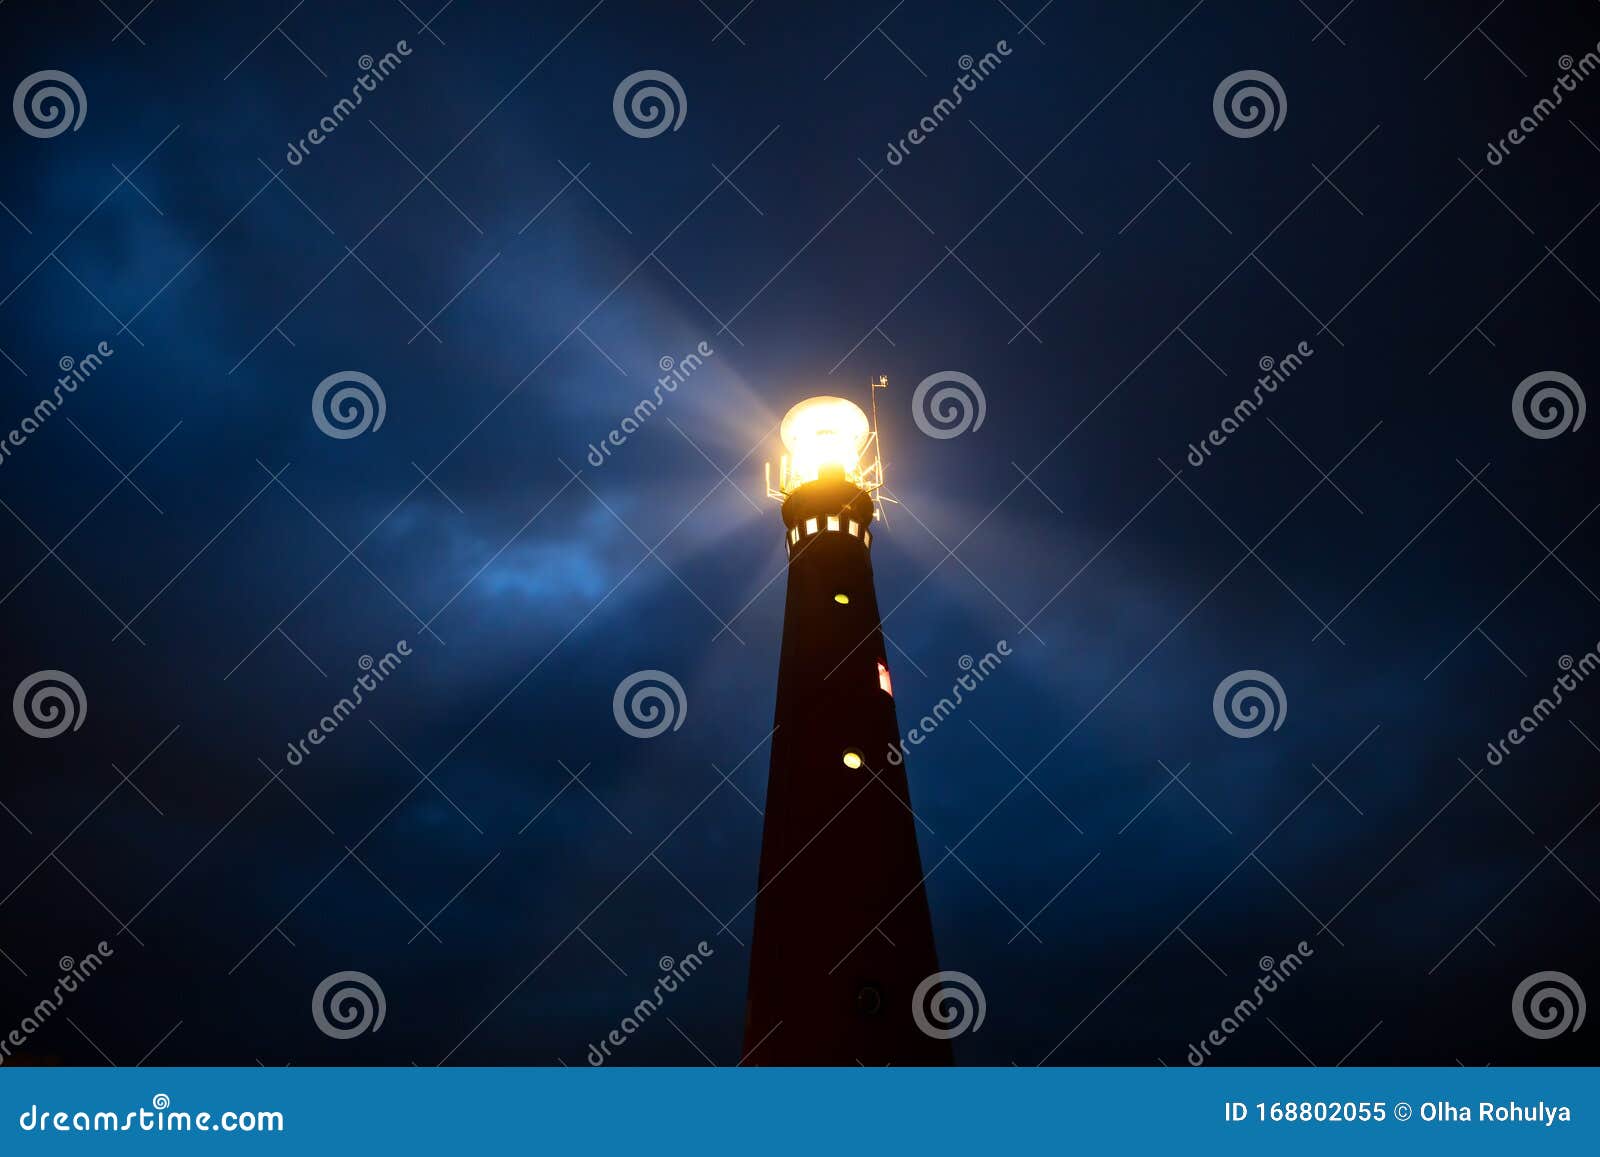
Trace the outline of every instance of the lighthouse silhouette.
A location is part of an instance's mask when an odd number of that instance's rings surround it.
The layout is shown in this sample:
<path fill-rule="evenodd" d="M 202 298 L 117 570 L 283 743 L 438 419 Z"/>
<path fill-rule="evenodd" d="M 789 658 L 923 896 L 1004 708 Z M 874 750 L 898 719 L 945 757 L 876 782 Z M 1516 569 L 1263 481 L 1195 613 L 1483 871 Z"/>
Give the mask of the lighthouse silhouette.
<path fill-rule="evenodd" d="M 767 494 L 780 502 L 788 557 L 788 581 L 748 990 L 743 1063 L 758 1065 L 951 1065 L 949 1039 L 924 1030 L 929 1022 L 913 1009 L 920 985 L 939 971 L 871 563 L 871 549 L 883 475 L 876 430 L 876 391 L 888 384 L 881 378 L 871 386 L 874 419 L 845 398 L 812 397 L 790 409 L 779 432 L 785 447 L 774 484 L 769 464 Z"/>

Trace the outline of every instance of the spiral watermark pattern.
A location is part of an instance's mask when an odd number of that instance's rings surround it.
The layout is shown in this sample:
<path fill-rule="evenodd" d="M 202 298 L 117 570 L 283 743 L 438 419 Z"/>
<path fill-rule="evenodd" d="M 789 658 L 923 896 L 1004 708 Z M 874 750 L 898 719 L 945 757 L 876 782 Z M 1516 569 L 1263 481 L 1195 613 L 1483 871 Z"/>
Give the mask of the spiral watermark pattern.
<path fill-rule="evenodd" d="M 1577 981 L 1566 973 L 1550 970 L 1531 974 L 1517 986 L 1512 999 L 1512 1017 L 1517 1026 L 1524 1034 L 1536 1039 L 1549 1039 L 1570 1031 L 1575 1032 L 1582 1026 L 1586 1012 L 1585 997 Z"/>
<path fill-rule="evenodd" d="M 78 731 L 81 727 L 87 714 L 86 696 L 78 680 L 66 672 L 52 669 L 39 671 L 25 678 L 17 687 L 13 699 L 14 716 L 19 726 L 26 734 L 39 739 L 55 738 L 68 730 Z"/>
<path fill-rule="evenodd" d="M 1269 673 L 1255 668 L 1235 672 L 1218 684 L 1213 697 L 1213 714 L 1220 728 L 1230 736 L 1242 739 L 1255 738 L 1269 729 L 1277 731 L 1287 716 L 1287 700 L 1282 685 Z"/>
<path fill-rule="evenodd" d="M 914 390 L 911 401 L 914 423 L 927 436 L 943 440 L 955 438 L 969 431 L 981 428 L 986 414 L 986 398 L 983 390 L 971 375 L 956 371 L 943 371 L 925 377 Z"/>
<path fill-rule="evenodd" d="M 169 1095 L 164 1093 L 156 1093 L 152 1099 L 152 1104 L 153 1108 L 159 1111 L 165 1110 L 171 1106 L 171 1099 Z"/>
<path fill-rule="evenodd" d="M 370 375 L 357 371 L 340 371 L 328 376 L 316 387 L 310 404 L 315 425 L 327 436 L 342 440 L 350 439 L 380 428 L 386 415 L 386 399 L 382 388 Z"/>
<path fill-rule="evenodd" d="M 1527 436 L 1541 440 L 1548 440 L 1581 428 L 1586 414 L 1586 399 L 1580 384 L 1569 375 L 1558 371 L 1541 371 L 1527 377 L 1517 386 L 1512 398 L 1511 409 L 1516 426 Z"/>
<path fill-rule="evenodd" d="M 929 976 L 919 984 L 912 998 L 912 1017 L 918 1028 L 926 1035 L 935 1039 L 948 1040 L 970 1031 L 977 1032 L 981 1027 L 986 1015 L 986 1000 L 980 985 L 972 976 L 959 971 L 940 971 Z"/>
<path fill-rule="evenodd" d="M 368 974 L 358 971 L 341 971 L 326 977 L 315 990 L 311 1001 L 314 1024 L 326 1035 L 335 1039 L 349 1039 L 369 1031 L 376 1032 L 381 1028 L 386 1012 L 385 996 L 377 981 Z"/>
<path fill-rule="evenodd" d="M 686 717 L 687 705 L 685 692 L 676 678 L 662 670 L 648 669 L 632 673 L 617 686 L 613 699 L 613 713 L 618 726 L 628 735 L 642 739 L 655 738 L 669 729 L 676 731 L 681 727 Z"/>
<path fill-rule="evenodd" d="M 1269 130 L 1276 131 L 1286 119 L 1287 105 L 1285 92 L 1275 77 L 1262 71 L 1250 69 L 1233 73 L 1218 84 L 1213 97 L 1213 113 L 1218 126 L 1228 135 L 1242 139 L 1252 138 Z"/>
<path fill-rule="evenodd" d="M 679 82 L 668 73 L 652 69 L 635 72 L 622 80 L 614 91 L 613 110 L 617 125 L 629 135 L 641 139 L 648 139 L 679 128 L 686 117 L 686 96 Z"/>
<path fill-rule="evenodd" d="M 25 133 L 39 139 L 52 138 L 68 130 L 76 131 L 86 118 L 87 104 L 86 97 L 80 83 L 69 74 L 58 70 L 44 70 L 32 74 L 22 80 L 14 92 L 13 109 L 16 122 Z"/>

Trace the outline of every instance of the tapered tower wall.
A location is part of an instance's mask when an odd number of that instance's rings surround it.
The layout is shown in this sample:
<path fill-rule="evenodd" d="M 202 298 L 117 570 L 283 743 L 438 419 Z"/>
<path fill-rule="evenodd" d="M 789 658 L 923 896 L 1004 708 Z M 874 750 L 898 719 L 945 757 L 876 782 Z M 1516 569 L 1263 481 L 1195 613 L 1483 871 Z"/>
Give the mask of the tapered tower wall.
<path fill-rule="evenodd" d="M 904 763 L 888 759 L 899 737 L 894 700 L 879 671 L 887 666 L 871 563 L 871 497 L 838 474 L 825 475 L 790 492 L 782 507 L 789 553 L 788 584 L 746 1018 L 746 1063 L 771 1065 L 950 1064 L 950 1045 L 919 1030 L 911 1010 L 915 988 L 938 968 Z M 859 756 L 860 767 L 847 766 L 846 753 Z"/>

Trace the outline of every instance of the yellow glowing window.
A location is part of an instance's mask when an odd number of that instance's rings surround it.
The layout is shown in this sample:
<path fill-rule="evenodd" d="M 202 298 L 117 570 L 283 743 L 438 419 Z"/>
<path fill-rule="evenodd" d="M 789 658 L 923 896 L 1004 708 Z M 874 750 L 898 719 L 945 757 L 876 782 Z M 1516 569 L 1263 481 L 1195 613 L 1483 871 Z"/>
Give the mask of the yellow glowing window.
<path fill-rule="evenodd" d="M 892 697 L 893 696 L 892 685 L 890 674 L 885 662 L 881 659 L 877 661 L 878 682 L 881 690 Z"/>
<path fill-rule="evenodd" d="M 840 530 L 840 520 L 838 516 L 828 516 L 826 520 L 826 530 L 836 532 Z"/>
<path fill-rule="evenodd" d="M 853 536 L 859 536 L 860 531 L 858 522 L 852 519 L 848 521 L 848 533 Z"/>
<path fill-rule="evenodd" d="M 842 758 L 843 764 L 852 770 L 861 768 L 863 762 L 861 754 L 853 749 L 844 751 Z"/>
<path fill-rule="evenodd" d="M 834 594 L 833 601 L 840 605 L 848 605 L 850 601 L 849 595 L 844 592 L 839 592 Z"/>
<path fill-rule="evenodd" d="M 814 517 L 807 520 L 805 524 L 805 533 L 808 535 L 817 533 L 818 527 L 818 520 Z"/>
<path fill-rule="evenodd" d="M 862 537 L 865 545 L 870 547 L 871 537 L 870 531 L 864 531 Z"/>
<path fill-rule="evenodd" d="M 799 528 L 797 527 L 792 529 L 789 538 L 790 544 L 797 543 L 800 535 Z"/>

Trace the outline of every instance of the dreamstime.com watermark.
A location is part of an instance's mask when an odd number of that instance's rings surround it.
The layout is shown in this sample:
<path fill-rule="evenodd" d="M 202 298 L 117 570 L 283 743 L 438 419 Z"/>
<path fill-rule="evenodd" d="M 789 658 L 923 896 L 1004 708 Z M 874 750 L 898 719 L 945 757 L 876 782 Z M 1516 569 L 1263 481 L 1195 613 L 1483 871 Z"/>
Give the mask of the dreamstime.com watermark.
<path fill-rule="evenodd" d="M 1595 48 L 1576 60 L 1569 54 L 1562 55 L 1557 62 L 1562 74 L 1551 88 L 1551 97 L 1542 98 L 1534 104 L 1530 112 L 1519 120 L 1518 125 L 1497 141 L 1488 143 L 1485 160 L 1492 166 L 1498 166 L 1506 159 L 1512 148 L 1524 142 L 1555 110 L 1563 101 L 1565 93 L 1574 93 L 1579 83 L 1600 68 L 1600 43 Z"/>
<path fill-rule="evenodd" d="M 1582 428 L 1586 413 L 1586 397 L 1580 384 L 1570 375 L 1560 371 L 1548 370 L 1534 373 L 1522 380 L 1513 392 L 1511 406 L 1514 422 L 1522 433 L 1537 440 L 1548 440 Z"/>
<path fill-rule="evenodd" d="M 1551 970 L 1532 974 L 1519 983 L 1512 997 L 1512 1016 L 1515 1024 L 1524 1034 L 1536 1039 L 1549 1039 L 1581 1028 L 1586 1014 L 1586 1003 L 1583 991 L 1576 980 L 1570 974 Z"/>
<path fill-rule="evenodd" d="M 1270 729 L 1276 732 L 1287 718 L 1287 697 L 1281 683 L 1269 673 L 1258 669 L 1244 669 L 1229 675 L 1218 684 L 1213 697 L 1213 715 L 1220 728 L 1235 739 L 1253 739 Z"/>
<path fill-rule="evenodd" d="M 680 682 L 668 672 L 655 669 L 645 669 L 629 675 L 618 684 L 613 697 L 613 715 L 620 729 L 636 739 L 652 739 L 669 730 L 677 731 L 686 719 L 687 705 L 686 694 Z"/>
<path fill-rule="evenodd" d="M 911 398 L 913 419 L 919 430 L 931 438 L 947 440 L 981 428 L 986 414 L 986 397 L 980 385 L 972 376 L 960 371 L 947 370 L 928 375 L 916 386 Z"/>
<path fill-rule="evenodd" d="M 14 90 L 13 103 L 14 118 L 22 131 L 35 138 L 48 139 L 69 130 L 76 132 L 86 118 L 87 106 L 86 96 L 79 82 L 70 74 L 57 70 L 43 70 L 25 77 Z"/>
<path fill-rule="evenodd" d="M 82 686 L 76 678 L 66 671 L 47 669 L 32 673 L 20 682 L 13 695 L 13 716 L 24 733 L 36 739 L 52 739 L 70 730 L 75 731 L 82 727 L 87 711 L 87 699 Z"/>
<path fill-rule="evenodd" d="M 891 745 L 887 757 L 890 764 L 899 766 L 904 762 L 906 746 L 918 746 L 951 716 L 964 700 L 963 692 L 973 692 L 1012 652 L 1007 640 L 1002 639 L 979 660 L 974 661 L 970 655 L 962 655 L 957 664 L 966 674 L 959 676 L 949 695 L 941 698 L 905 735 L 902 740 Z"/>
<path fill-rule="evenodd" d="M 919 984 L 912 997 L 912 1018 L 919 1030 L 931 1038 L 946 1040 L 981 1029 L 986 1015 L 986 1000 L 982 989 L 975 978 L 963 972 L 946 970 L 931 974 Z"/>
<path fill-rule="evenodd" d="M 1492 766 L 1499 767 L 1510 753 L 1509 748 L 1519 746 L 1537 730 L 1564 703 L 1566 694 L 1573 692 L 1592 674 L 1600 668 L 1600 643 L 1576 660 L 1569 655 L 1563 655 L 1557 663 L 1562 672 L 1552 685 L 1549 695 L 1540 698 L 1518 722 L 1506 732 L 1505 738 L 1488 742 L 1485 760 Z"/>
<path fill-rule="evenodd" d="M 663 1006 L 666 994 L 672 994 L 715 953 L 707 941 L 702 940 L 680 960 L 675 961 L 669 956 L 664 956 L 657 962 L 661 973 L 650 995 L 641 1000 L 599 1044 L 591 1044 L 586 1055 L 587 1062 L 593 1067 L 600 1067 L 611 1057 L 613 1049 L 621 1047 Z"/>
<path fill-rule="evenodd" d="M 64 355 L 57 364 L 61 374 L 50 394 L 40 399 L 26 416 L 0 442 L 0 466 L 7 461 L 15 449 L 24 445 L 62 405 L 66 397 L 76 393 L 78 387 L 88 381 L 116 351 L 107 341 L 101 341 L 91 352 L 77 359 Z"/>
<path fill-rule="evenodd" d="M 1188 448 L 1187 460 L 1191 466 L 1198 468 L 1204 465 L 1215 448 L 1220 448 L 1252 416 L 1261 408 L 1266 399 L 1277 391 L 1315 352 L 1308 341 L 1302 341 L 1290 352 L 1277 360 L 1266 354 L 1258 360 L 1258 367 L 1262 372 L 1251 394 L 1240 399 L 1229 414 L 1198 443 L 1191 443 Z"/>
<path fill-rule="evenodd" d="M 386 414 L 386 397 L 379 383 L 369 375 L 361 371 L 344 370 L 326 376 L 314 390 L 311 401 L 311 411 L 315 425 L 326 436 L 339 440 L 347 440 L 381 428 Z"/>
<path fill-rule="evenodd" d="M 623 79 L 614 90 L 613 111 L 616 122 L 625 133 L 638 139 L 648 139 L 679 128 L 686 117 L 687 103 L 683 88 L 673 76 L 660 70 L 649 69 L 633 73 Z"/>
<path fill-rule="evenodd" d="M 290 766 L 300 766 L 310 753 L 309 746 L 320 746 L 364 701 L 365 693 L 373 691 L 412 654 L 409 642 L 403 639 L 376 661 L 369 655 L 362 655 L 357 665 L 365 673 L 357 677 L 349 696 L 343 697 L 306 733 L 305 738 L 292 741 L 287 745 L 286 760 Z"/>
<path fill-rule="evenodd" d="M 1315 954 L 1307 941 L 1301 940 L 1295 949 L 1276 962 L 1268 955 L 1257 961 L 1262 974 L 1256 983 L 1251 994 L 1239 1002 L 1215 1029 L 1211 1030 L 1198 1046 L 1191 1044 L 1186 1059 L 1191 1066 L 1198 1067 L 1211 1057 L 1214 1049 L 1219 1048 L 1263 1005 L 1265 996 L 1275 993 L 1281 984 L 1302 967 L 1306 959 Z"/>
<path fill-rule="evenodd" d="M 330 974 L 318 984 L 311 998 L 312 1019 L 319 1031 L 334 1039 L 347 1039 L 381 1029 L 386 1015 L 386 997 L 379 983 L 369 974 L 353 969 Z"/>
<path fill-rule="evenodd" d="M 1220 81 L 1213 95 L 1213 113 L 1215 121 L 1224 132 L 1236 138 L 1248 139 L 1269 131 L 1275 131 L 1285 122 L 1287 111 L 1287 99 L 1281 84 L 1271 75 L 1260 70 L 1248 69 L 1231 74 Z"/>
<path fill-rule="evenodd" d="M 65 996 L 75 993 L 115 952 L 103 939 L 82 959 L 75 961 L 69 956 L 64 956 L 57 962 L 61 973 L 50 995 L 43 998 L 23 1017 L 19 1025 L 0 1040 L 0 1065 L 12 1056 L 15 1049 L 21 1049 L 34 1034 L 63 1006 Z"/>
<path fill-rule="evenodd" d="M 341 98 L 303 138 L 289 143 L 286 153 L 286 161 L 292 166 L 298 166 L 308 157 L 312 148 L 327 139 L 355 110 L 363 101 L 365 93 L 371 93 L 398 68 L 403 58 L 411 56 L 412 51 L 405 39 L 396 42 L 395 48 L 376 60 L 369 54 L 359 57 L 358 64 L 362 71 L 351 88 L 351 97 Z"/>
<path fill-rule="evenodd" d="M 591 443 L 588 448 L 587 461 L 597 469 L 606 462 L 614 449 L 623 446 L 631 435 L 638 431 L 649 417 L 661 407 L 666 397 L 676 392 L 677 388 L 691 377 L 715 351 L 706 341 L 700 341 L 694 350 L 678 359 L 663 355 L 657 365 L 662 372 L 653 391 L 653 396 L 641 399 L 627 416 L 598 445 Z"/>
<path fill-rule="evenodd" d="M 1006 40 L 997 41 L 995 48 L 976 60 L 969 54 L 961 56 L 957 62 L 962 74 L 951 88 L 951 96 L 941 98 L 907 135 L 896 142 L 890 142 L 885 157 L 890 166 L 898 166 L 907 158 L 913 146 L 920 145 L 948 118 L 963 101 L 965 93 L 972 93 L 1012 52 Z"/>
<path fill-rule="evenodd" d="M 286 1127 L 282 1111 L 227 1110 L 217 1114 L 209 1112 L 170 1111 L 171 1099 L 166 1093 L 156 1093 L 149 1107 L 126 1112 L 53 1110 L 33 1104 L 18 1117 L 18 1126 L 25 1132 L 284 1132 Z"/>

